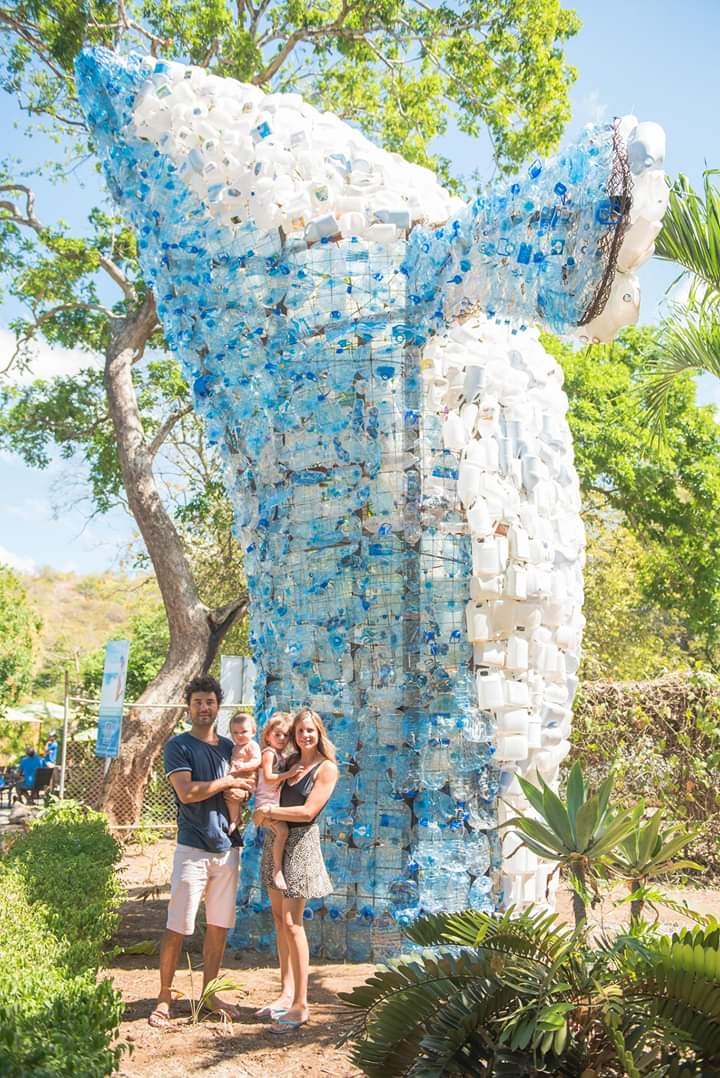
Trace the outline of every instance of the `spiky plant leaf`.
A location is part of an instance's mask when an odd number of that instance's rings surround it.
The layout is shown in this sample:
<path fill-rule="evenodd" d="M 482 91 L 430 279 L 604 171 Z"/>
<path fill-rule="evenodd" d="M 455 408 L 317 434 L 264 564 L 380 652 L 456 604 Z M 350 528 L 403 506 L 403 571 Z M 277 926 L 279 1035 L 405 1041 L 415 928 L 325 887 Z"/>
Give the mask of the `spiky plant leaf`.
<path fill-rule="evenodd" d="M 568 778 L 566 792 L 568 814 L 571 828 L 573 832 L 573 836 L 577 842 L 577 837 L 575 833 L 575 824 L 576 818 L 581 807 L 585 803 L 586 797 L 586 792 L 584 778 L 580 762 L 576 761 L 570 771 Z"/>

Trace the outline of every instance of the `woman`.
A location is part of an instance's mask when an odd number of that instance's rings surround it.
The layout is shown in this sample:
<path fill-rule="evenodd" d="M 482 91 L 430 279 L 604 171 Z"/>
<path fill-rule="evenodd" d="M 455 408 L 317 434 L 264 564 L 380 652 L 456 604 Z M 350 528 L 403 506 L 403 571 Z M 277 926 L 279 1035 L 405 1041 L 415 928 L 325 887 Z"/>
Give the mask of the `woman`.
<path fill-rule="evenodd" d="M 307 989 L 309 966 L 309 951 L 303 921 L 306 899 L 324 897 L 333 891 L 322 856 L 319 830 L 316 820 L 331 796 L 338 778 L 334 747 L 327 736 L 321 716 L 309 708 L 302 708 L 293 718 L 292 739 L 299 753 L 301 770 L 294 779 L 283 784 L 279 806 L 271 805 L 261 806 L 266 820 L 287 822 L 289 830 L 283 865 L 287 889 L 281 892 L 273 884 L 272 848 L 273 834 L 268 828 L 265 838 L 261 869 L 262 882 L 269 892 L 275 926 L 282 986 L 279 998 L 258 1012 L 258 1017 L 270 1017 L 275 1020 L 269 1031 L 278 1034 L 293 1032 L 308 1021 Z"/>

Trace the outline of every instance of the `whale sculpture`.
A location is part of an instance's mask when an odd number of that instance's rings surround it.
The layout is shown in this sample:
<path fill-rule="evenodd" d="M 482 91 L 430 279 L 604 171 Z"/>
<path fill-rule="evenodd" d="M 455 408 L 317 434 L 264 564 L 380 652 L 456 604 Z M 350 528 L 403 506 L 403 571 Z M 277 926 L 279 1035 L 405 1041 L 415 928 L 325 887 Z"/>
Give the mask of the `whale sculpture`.
<path fill-rule="evenodd" d="M 584 131 L 578 142 L 547 163 L 536 161 L 514 179 L 501 180 L 468 205 L 446 192 L 432 173 L 376 147 L 355 128 L 289 94 L 270 94 L 194 67 L 97 49 L 83 51 L 77 62 L 78 92 L 113 195 L 137 231 L 142 265 L 170 346 L 177 351 L 210 440 L 220 448 L 244 554 L 250 598 L 258 716 L 308 703 L 323 715 L 339 753 L 341 779 L 323 820 L 324 852 L 337 891 L 327 900 L 308 903 L 311 944 L 333 957 L 379 958 L 396 948 L 400 925 L 423 911 L 545 901 L 552 867 L 497 832 L 504 814 L 528 811 L 516 775 L 556 780 L 568 741 L 582 626 L 583 528 L 561 370 L 538 342 L 538 325 L 588 341 L 605 340 L 637 318 L 639 293 L 633 270 L 650 255 L 666 204 L 662 130 L 631 117 Z M 235 942 L 269 944 L 272 926 L 258 880 L 258 846 L 248 831 Z"/>

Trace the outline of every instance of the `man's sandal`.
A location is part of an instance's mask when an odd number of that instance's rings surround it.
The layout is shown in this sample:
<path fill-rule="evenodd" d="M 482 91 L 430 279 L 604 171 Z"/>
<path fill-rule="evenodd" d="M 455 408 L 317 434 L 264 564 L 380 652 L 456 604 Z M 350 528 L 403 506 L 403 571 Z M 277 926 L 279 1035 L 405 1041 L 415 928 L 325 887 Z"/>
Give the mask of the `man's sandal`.
<path fill-rule="evenodd" d="M 157 1008 L 151 1012 L 148 1018 L 148 1023 L 152 1028 L 165 1029 L 172 1027 L 173 1023 L 168 1011 Z"/>

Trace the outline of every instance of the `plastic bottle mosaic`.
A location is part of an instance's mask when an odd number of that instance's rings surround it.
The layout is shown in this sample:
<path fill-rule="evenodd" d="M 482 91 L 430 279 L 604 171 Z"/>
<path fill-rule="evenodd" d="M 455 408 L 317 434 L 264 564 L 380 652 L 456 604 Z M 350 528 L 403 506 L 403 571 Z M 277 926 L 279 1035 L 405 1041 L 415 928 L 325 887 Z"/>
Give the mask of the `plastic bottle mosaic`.
<path fill-rule="evenodd" d="M 306 910 L 312 944 L 330 955 L 358 959 L 383 956 L 397 945 L 398 925 L 424 911 L 545 900 L 550 867 L 497 833 L 498 814 L 526 810 L 516 773 L 555 780 L 567 750 L 581 633 L 583 534 L 561 371 L 539 343 L 534 324 L 603 340 L 637 317 L 638 293 L 632 270 L 650 254 L 666 202 L 661 129 L 632 118 L 592 129 L 550 163 L 534 162 L 514 180 L 502 180 L 468 205 L 448 194 L 431 173 L 383 151 L 335 116 L 320 113 L 295 95 L 275 95 L 177 63 L 88 49 L 78 59 L 79 92 L 113 195 L 138 232 L 144 275 L 153 289 L 169 346 L 177 351 L 211 439 L 222 451 L 250 588 L 259 716 L 307 703 L 323 714 L 338 750 L 342 776 L 323 818 L 324 852 L 336 893 Z M 251 827 L 244 856 L 235 943 L 270 944 L 271 929 Z"/>

